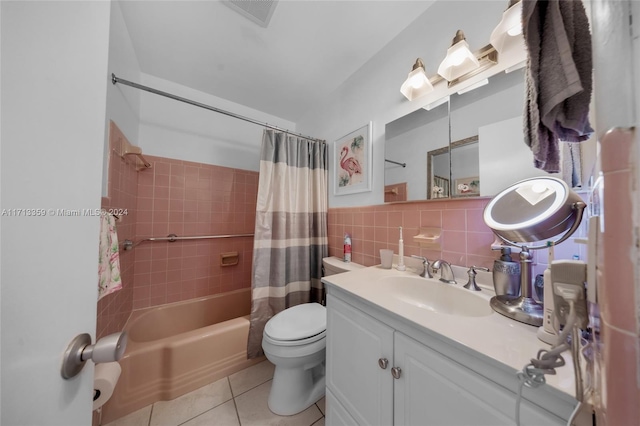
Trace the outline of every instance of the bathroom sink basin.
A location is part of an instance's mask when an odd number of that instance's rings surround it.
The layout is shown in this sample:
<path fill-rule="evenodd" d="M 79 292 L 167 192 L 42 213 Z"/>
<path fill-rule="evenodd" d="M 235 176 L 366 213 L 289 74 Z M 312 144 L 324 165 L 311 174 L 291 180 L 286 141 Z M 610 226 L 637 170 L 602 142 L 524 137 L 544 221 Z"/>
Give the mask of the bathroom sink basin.
<path fill-rule="evenodd" d="M 390 297 L 418 308 L 441 314 L 471 317 L 478 317 L 487 316 L 493 313 L 489 303 L 489 298 L 477 293 L 463 288 L 463 284 L 454 285 L 442 283 L 438 281 L 419 277 L 396 276 L 380 278 L 379 284 L 387 289 Z"/>

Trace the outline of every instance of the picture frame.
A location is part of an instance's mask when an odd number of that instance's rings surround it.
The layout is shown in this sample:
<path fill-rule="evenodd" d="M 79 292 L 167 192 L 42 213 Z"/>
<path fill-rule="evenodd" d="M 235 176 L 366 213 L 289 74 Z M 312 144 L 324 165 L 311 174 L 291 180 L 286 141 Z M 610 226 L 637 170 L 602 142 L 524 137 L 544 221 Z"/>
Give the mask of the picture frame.
<path fill-rule="evenodd" d="M 480 181 L 478 176 L 473 176 L 469 177 L 461 178 L 454 180 L 454 185 L 453 189 L 455 196 L 459 197 L 470 196 L 478 196 L 480 193 Z"/>
<path fill-rule="evenodd" d="M 342 137 L 337 139 L 334 143 L 333 168 L 334 190 L 334 195 L 343 195 L 372 191 L 372 123 L 371 121 L 364 126 L 353 131 Z"/>

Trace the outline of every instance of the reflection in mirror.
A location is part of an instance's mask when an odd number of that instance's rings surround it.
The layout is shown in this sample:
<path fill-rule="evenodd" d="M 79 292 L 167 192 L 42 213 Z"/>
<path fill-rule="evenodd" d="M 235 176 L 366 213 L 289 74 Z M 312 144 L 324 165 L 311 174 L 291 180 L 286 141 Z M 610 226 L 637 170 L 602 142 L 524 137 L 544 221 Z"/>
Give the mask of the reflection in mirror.
<path fill-rule="evenodd" d="M 452 197 L 459 197 L 478 196 L 480 192 L 479 167 L 478 156 L 479 147 L 478 142 L 478 136 L 476 135 L 460 140 L 451 143 L 451 191 Z"/>
<path fill-rule="evenodd" d="M 429 152 L 427 154 L 427 199 L 449 198 L 450 194 L 450 162 L 449 145 Z"/>
<path fill-rule="evenodd" d="M 451 136 L 453 141 L 477 136 L 477 155 L 473 161 L 467 157 L 464 162 L 457 158 L 452 158 L 452 196 L 468 196 L 472 195 L 493 196 L 515 181 L 548 174 L 534 167 L 531 151 L 524 143 L 522 112 L 525 104 L 524 68 L 508 73 L 499 73 L 490 78 L 488 84 L 469 92 L 451 97 L 450 114 Z M 478 185 L 468 185 L 474 182 Z"/>
<path fill-rule="evenodd" d="M 408 163 L 405 169 L 387 163 L 385 169 L 385 185 L 401 183 L 406 186 L 406 200 L 421 200 L 447 197 L 494 196 L 513 182 L 539 176 L 555 176 L 562 179 L 572 187 L 578 187 L 587 182 L 596 160 L 596 139 L 576 144 L 561 143 L 563 160 L 562 173 L 550 174 L 533 167 L 533 155 L 524 142 L 523 127 L 523 113 L 525 102 L 524 68 L 509 73 L 501 72 L 490 77 L 487 84 L 466 93 L 450 96 L 450 102 L 430 111 L 421 109 L 387 124 L 386 128 L 385 157 Z M 453 141 L 451 149 L 452 155 L 449 159 L 449 140 Z M 470 141 L 477 138 L 477 144 L 456 141 Z M 445 188 L 448 180 L 450 185 L 448 194 Z M 436 176 L 442 185 L 435 184 Z M 384 201 L 400 201 L 397 199 L 388 199 Z"/>
<path fill-rule="evenodd" d="M 416 111 L 387 124 L 385 128 L 385 159 L 405 163 L 406 167 L 385 161 L 385 202 L 391 201 L 424 200 L 430 192 L 427 185 L 427 152 L 443 148 L 448 153 L 449 139 L 449 129 L 448 102 L 428 111 L 421 108 Z M 406 198 L 401 199 L 390 192 L 396 189 L 406 187 Z M 447 169 L 443 172 L 439 172 L 443 178 L 449 179 L 448 163 L 448 155 L 444 163 Z"/>
<path fill-rule="evenodd" d="M 427 199 L 431 199 L 479 195 L 478 150 L 478 139 L 476 135 L 462 140 L 452 142 L 449 146 L 427 152 Z"/>

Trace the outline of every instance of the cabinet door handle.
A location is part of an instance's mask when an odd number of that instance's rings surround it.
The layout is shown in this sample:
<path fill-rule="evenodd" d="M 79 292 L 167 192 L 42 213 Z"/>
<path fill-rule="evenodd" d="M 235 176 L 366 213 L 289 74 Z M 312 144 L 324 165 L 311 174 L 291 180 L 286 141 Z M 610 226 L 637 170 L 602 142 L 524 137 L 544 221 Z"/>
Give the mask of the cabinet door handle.
<path fill-rule="evenodd" d="M 391 372 L 392 376 L 396 379 L 399 379 L 401 375 L 401 368 L 397 367 L 393 367 L 391 370 Z"/>
<path fill-rule="evenodd" d="M 384 358 L 380 358 L 378 361 L 379 367 L 382 369 L 386 369 L 388 365 L 388 359 Z"/>

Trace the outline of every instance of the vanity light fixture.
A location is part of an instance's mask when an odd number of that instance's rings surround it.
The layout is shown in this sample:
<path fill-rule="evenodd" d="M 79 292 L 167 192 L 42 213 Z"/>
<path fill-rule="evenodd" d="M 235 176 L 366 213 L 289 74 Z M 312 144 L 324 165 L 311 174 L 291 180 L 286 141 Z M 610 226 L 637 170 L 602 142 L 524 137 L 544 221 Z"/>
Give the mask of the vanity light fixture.
<path fill-rule="evenodd" d="M 407 99 L 411 101 L 429 93 L 433 90 L 433 86 L 429 80 L 428 76 L 426 74 L 424 63 L 420 58 L 417 58 L 412 70 L 405 81 L 402 85 L 400 91 Z"/>
<path fill-rule="evenodd" d="M 419 57 L 416 61 L 412 70 L 401 87 L 401 93 L 410 101 L 433 91 L 433 85 L 437 84 L 443 79 L 447 81 L 447 87 L 450 88 L 483 72 L 498 62 L 498 52 L 491 43 L 472 53 L 462 30 L 458 30 L 448 50 L 447 55 L 440 65 L 437 74 L 429 78 L 426 74 L 424 64 Z M 424 109 L 431 109 L 439 104 L 434 103 Z"/>
<path fill-rule="evenodd" d="M 508 8 L 503 13 L 502 18 L 500 22 L 493 31 L 490 37 L 490 42 L 498 52 L 502 52 L 506 44 L 510 43 L 516 37 L 523 41 L 522 35 L 522 0 L 510 0 Z"/>
<path fill-rule="evenodd" d="M 471 51 L 462 30 L 458 30 L 453 40 L 451 45 L 447 51 L 447 55 L 438 68 L 438 74 L 448 81 L 452 81 L 471 71 L 479 68 L 479 61 Z"/>

